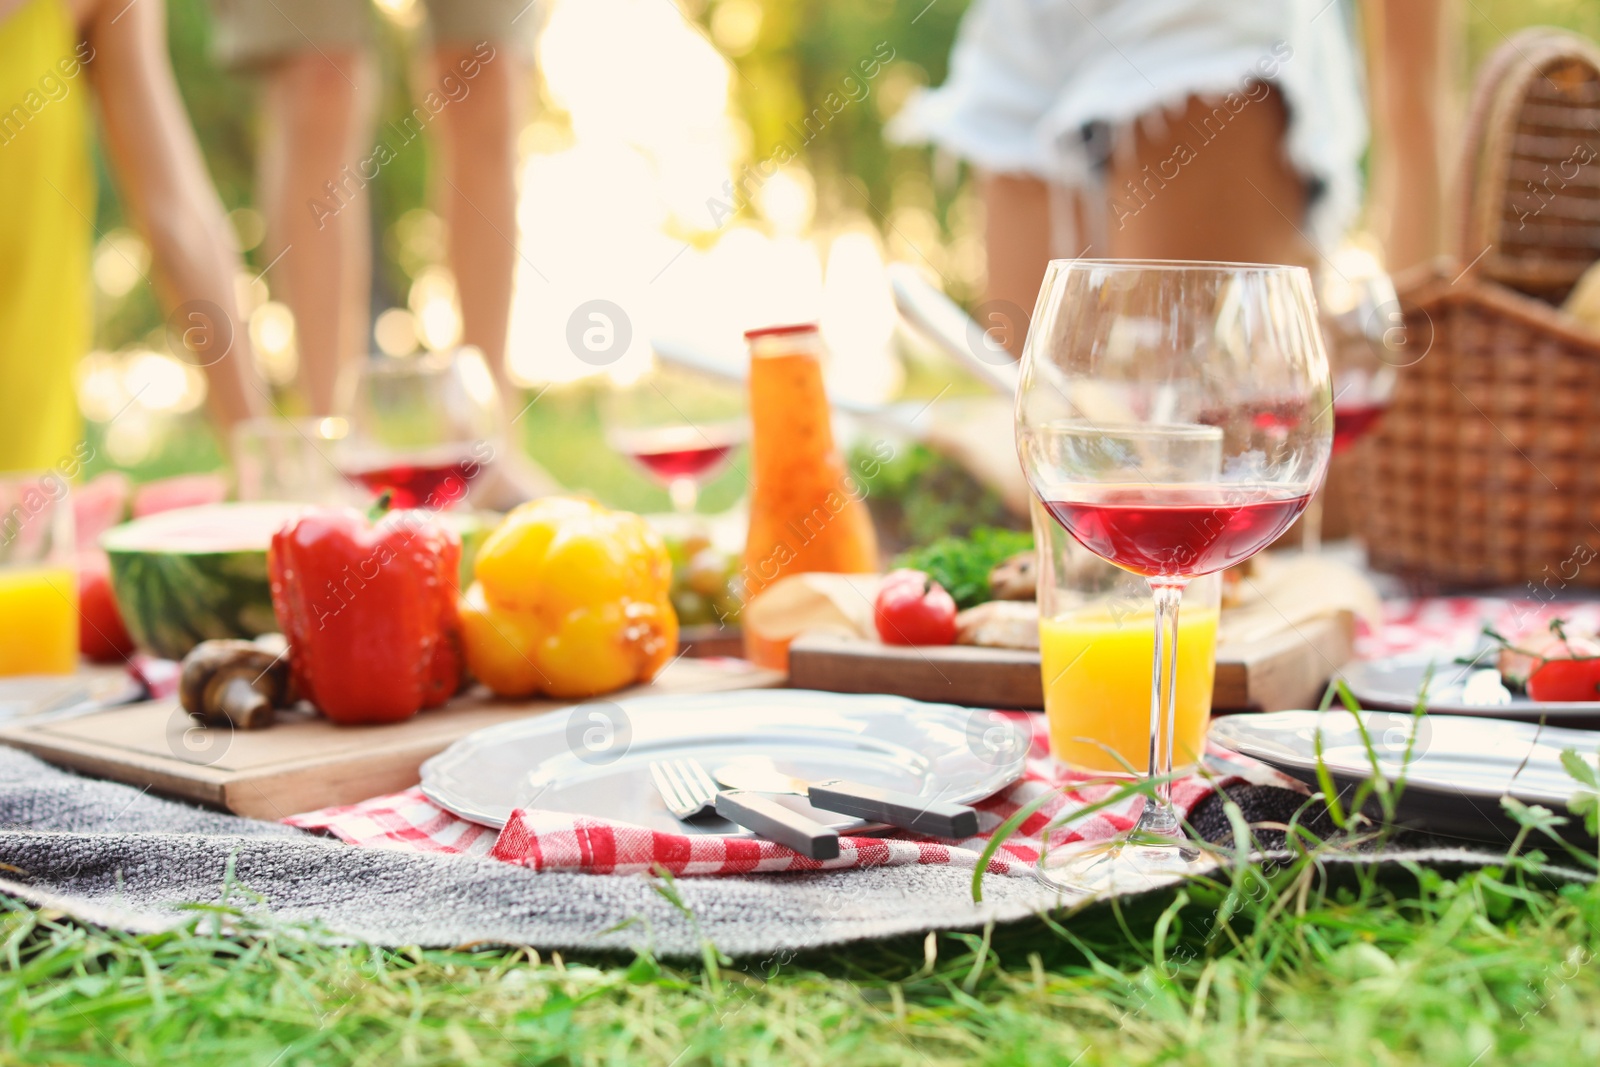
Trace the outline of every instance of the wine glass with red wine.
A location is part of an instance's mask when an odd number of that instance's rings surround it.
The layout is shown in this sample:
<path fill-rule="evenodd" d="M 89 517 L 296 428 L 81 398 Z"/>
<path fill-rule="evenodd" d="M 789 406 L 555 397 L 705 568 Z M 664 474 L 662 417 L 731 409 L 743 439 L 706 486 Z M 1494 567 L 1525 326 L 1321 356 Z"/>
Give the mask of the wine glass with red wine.
<path fill-rule="evenodd" d="M 1144 772 L 1153 783 L 1136 827 L 1126 838 L 1069 853 L 1049 852 L 1040 861 L 1041 878 L 1086 892 L 1149 886 L 1210 867 L 1184 832 L 1171 798 L 1179 606 L 1189 581 L 1236 565 L 1271 544 L 1300 514 L 1324 477 L 1332 438 L 1331 384 L 1309 274 L 1298 267 L 1196 262 L 1069 260 L 1049 264 L 1022 359 L 1015 420 L 1019 459 L 1033 491 L 1065 531 L 1101 558 L 1146 580 L 1153 596 L 1155 625 L 1147 769 L 1128 768 L 1132 779 Z"/>
<path fill-rule="evenodd" d="M 469 346 L 452 351 L 403 357 L 373 356 L 358 371 L 349 433 L 335 450 L 335 462 L 346 479 L 369 490 L 376 497 L 388 491 L 392 508 L 448 509 L 464 499 L 471 483 L 491 464 L 503 442 L 501 405 L 495 381 L 478 349 Z"/>
<path fill-rule="evenodd" d="M 1378 425 L 1390 405 L 1398 378 L 1396 368 L 1412 361 L 1404 348 L 1406 339 L 1404 324 L 1392 280 L 1374 266 L 1366 272 L 1336 270 L 1330 261 L 1317 289 L 1332 373 L 1334 422 L 1331 454 L 1338 456 L 1348 451 Z M 1304 550 L 1313 554 L 1321 549 L 1323 493 L 1309 504 L 1302 523 Z"/>
<path fill-rule="evenodd" d="M 1405 349 L 1407 335 L 1394 283 L 1371 256 L 1356 252 L 1351 255 L 1336 254 L 1326 262 L 1318 282 L 1317 293 L 1333 377 L 1334 393 L 1334 455 L 1342 454 L 1373 429 L 1389 406 L 1397 380 L 1396 369 L 1414 360 Z"/>
<path fill-rule="evenodd" d="M 636 464 L 643 472 L 667 490 L 674 511 L 685 516 L 696 513 L 700 488 L 725 469 L 747 436 L 746 404 L 742 389 L 693 370 L 658 364 L 636 381 L 615 385 L 602 399 L 601 412 L 609 445 Z"/>

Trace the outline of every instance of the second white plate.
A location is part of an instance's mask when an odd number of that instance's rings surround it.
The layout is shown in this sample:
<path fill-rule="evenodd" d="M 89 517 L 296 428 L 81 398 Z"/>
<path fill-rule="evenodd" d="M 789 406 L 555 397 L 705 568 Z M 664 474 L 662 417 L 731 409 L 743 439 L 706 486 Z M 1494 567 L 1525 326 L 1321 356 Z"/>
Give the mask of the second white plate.
<path fill-rule="evenodd" d="M 1404 772 L 1405 786 L 1398 815 L 1403 824 L 1437 833 L 1503 844 L 1514 838 L 1518 827 L 1503 813 L 1499 798 L 1507 795 L 1562 812 L 1579 786 L 1560 763 L 1561 750 L 1573 748 L 1594 765 L 1600 732 L 1547 726 L 1491 718 L 1428 714 L 1415 721 L 1405 712 L 1363 711 L 1362 720 L 1382 774 L 1393 783 Z M 1364 740 L 1351 712 L 1339 710 L 1326 712 L 1298 711 L 1228 716 L 1213 720 L 1209 740 L 1273 766 L 1316 787 L 1317 743 L 1320 733 L 1323 761 L 1343 792 L 1374 773 Z"/>

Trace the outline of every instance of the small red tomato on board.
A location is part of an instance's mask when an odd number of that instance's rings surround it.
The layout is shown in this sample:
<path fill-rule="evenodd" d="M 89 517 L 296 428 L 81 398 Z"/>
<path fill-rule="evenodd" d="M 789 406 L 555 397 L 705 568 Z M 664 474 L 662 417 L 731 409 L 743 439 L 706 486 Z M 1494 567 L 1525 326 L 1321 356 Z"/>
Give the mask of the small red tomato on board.
<path fill-rule="evenodd" d="M 874 603 L 874 622 L 881 641 L 893 645 L 946 645 L 955 641 L 957 607 L 949 592 L 923 572 L 903 569 L 894 571 L 885 577 Z"/>
<path fill-rule="evenodd" d="M 1600 701 L 1600 657 L 1579 658 L 1549 658 L 1529 676 L 1526 686 L 1528 696 L 1538 702 L 1577 702 Z"/>

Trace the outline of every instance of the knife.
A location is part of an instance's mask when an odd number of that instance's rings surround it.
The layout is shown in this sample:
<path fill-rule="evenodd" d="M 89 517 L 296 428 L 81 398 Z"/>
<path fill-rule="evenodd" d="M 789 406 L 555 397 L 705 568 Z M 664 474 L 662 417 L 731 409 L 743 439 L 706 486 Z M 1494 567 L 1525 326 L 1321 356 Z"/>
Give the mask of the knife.
<path fill-rule="evenodd" d="M 769 766 L 746 763 L 730 763 L 718 767 L 714 772 L 716 779 L 727 788 L 752 792 L 793 794 L 806 797 L 812 806 L 822 810 L 888 824 L 914 832 L 945 838 L 962 839 L 977 835 L 979 823 L 977 810 L 967 805 L 946 802 L 838 778 L 810 782 L 784 774 Z"/>

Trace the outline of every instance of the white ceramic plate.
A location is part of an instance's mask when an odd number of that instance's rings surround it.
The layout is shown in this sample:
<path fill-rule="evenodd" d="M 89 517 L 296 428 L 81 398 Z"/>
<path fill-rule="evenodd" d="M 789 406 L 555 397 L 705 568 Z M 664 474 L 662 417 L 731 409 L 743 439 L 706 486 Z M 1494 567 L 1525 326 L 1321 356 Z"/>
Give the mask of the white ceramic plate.
<path fill-rule="evenodd" d="M 480 730 L 463 738 L 422 766 L 422 789 L 430 799 L 458 816 L 493 827 L 501 826 L 518 804 L 620 821 L 670 832 L 752 836 L 730 823 L 715 818 L 682 824 L 668 812 L 651 782 L 647 766 L 655 759 L 695 756 L 710 770 L 739 757 L 768 757 L 779 772 L 806 779 L 844 777 L 933 799 L 967 803 L 989 796 L 1022 776 L 1027 743 L 1014 737 L 996 742 L 992 713 L 889 696 L 763 689 L 719 693 L 647 696 L 615 702 L 598 701 Z M 864 821 L 813 809 L 803 798 L 784 796 L 779 801 L 844 833 L 869 829 Z"/>
<path fill-rule="evenodd" d="M 1600 724 L 1600 702 L 1538 702 L 1521 693 L 1512 693 L 1507 704 L 1477 703 L 1465 684 L 1480 669 L 1453 662 L 1448 658 L 1409 655 L 1349 664 L 1340 672 L 1351 692 L 1363 707 L 1409 711 L 1415 704 L 1430 665 L 1434 671 L 1427 700 L 1428 711 L 1462 716 L 1479 716 L 1537 722 L 1542 715 L 1549 722 L 1572 722 L 1586 726 Z M 1494 656 L 1483 656 L 1483 664 L 1493 668 Z"/>
<path fill-rule="evenodd" d="M 1559 762 L 1562 749 L 1574 748 L 1593 764 L 1600 749 L 1600 732 L 1548 726 L 1474 716 L 1427 714 L 1418 721 L 1409 765 L 1404 761 L 1413 723 L 1408 712 L 1364 711 L 1362 717 L 1385 777 L 1392 781 L 1406 770 L 1399 817 L 1404 824 L 1441 834 L 1508 843 L 1517 828 L 1502 812 L 1500 799 L 1504 794 L 1562 812 L 1578 786 Z M 1323 712 L 1299 711 L 1227 716 L 1212 721 L 1210 739 L 1230 749 L 1263 761 L 1315 786 L 1316 736 L 1321 731 L 1324 761 L 1336 781 L 1345 786 L 1371 778 L 1372 767 L 1355 720 L 1347 710 Z"/>

